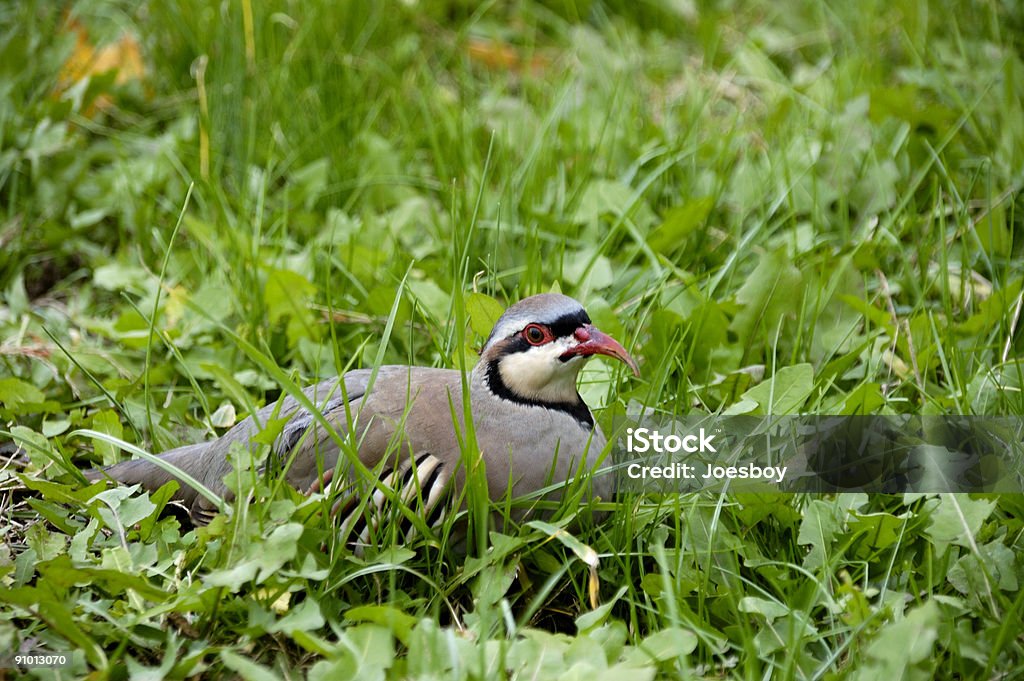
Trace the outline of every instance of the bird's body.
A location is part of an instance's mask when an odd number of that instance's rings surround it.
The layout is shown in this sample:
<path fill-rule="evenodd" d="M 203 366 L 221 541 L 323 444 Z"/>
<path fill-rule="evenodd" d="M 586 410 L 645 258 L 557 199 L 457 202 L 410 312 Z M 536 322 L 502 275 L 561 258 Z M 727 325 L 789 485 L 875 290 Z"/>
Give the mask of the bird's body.
<path fill-rule="evenodd" d="M 597 353 L 619 358 L 636 371 L 635 363 L 618 343 L 593 328 L 583 308 L 573 299 L 556 294 L 543 294 L 522 300 L 499 318 L 475 368 L 466 376 L 475 439 L 486 468 L 488 492 L 493 500 L 510 493 L 514 497 L 556 485 L 594 466 L 607 441 L 576 389 L 576 378 L 586 359 Z M 376 370 L 356 370 L 305 389 L 305 396 L 341 436 L 352 426 L 359 460 L 393 486 L 404 485 L 432 505 L 448 488 L 461 486 L 465 477 L 462 454 L 465 440 L 463 381 L 461 371 L 405 366 L 385 366 Z M 285 474 L 288 483 L 301 490 L 317 489 L 337 471 L 350 479 L 354 471 L 345 455 L 340 458 L 338 441 L 296 398 L 289 396 L 246 419 L 216 440 L 183 446 L 160 456 L 220 496 L 231 497 L 223 478 L 232 470 L 228 454 L 235 443 L 251 448 L 252 439 L 272 419 L 287 419 L 272 445 L 272 456 L 287 466 Z M 132 460 L 90 474 L 155 489 L 175 476 L 149 461 Z M 196 522 L 207 522 L 216 509 L 212 502 L 184 483 L 176 494 Z M 593 492 L 607 499 L 611 481 L 605 476 L 594 479 Z"/>

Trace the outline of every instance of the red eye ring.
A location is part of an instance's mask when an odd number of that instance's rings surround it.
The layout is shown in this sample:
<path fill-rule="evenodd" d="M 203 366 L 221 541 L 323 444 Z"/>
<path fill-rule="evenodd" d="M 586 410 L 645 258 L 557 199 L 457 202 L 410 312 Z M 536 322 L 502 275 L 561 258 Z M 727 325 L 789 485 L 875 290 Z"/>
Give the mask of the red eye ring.
<path fill-rule="evenodd" d="M 546 328 L 538 324 L 529 324 L 522 330 L 522 335 L 532 346 L 539 346 L 550 340 L 550 335 Z"/>

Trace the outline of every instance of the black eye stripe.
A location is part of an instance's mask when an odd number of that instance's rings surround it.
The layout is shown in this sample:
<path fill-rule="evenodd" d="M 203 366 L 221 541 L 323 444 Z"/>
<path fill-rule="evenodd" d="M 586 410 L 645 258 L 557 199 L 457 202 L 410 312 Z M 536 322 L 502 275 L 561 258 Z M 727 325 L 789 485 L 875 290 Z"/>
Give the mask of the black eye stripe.
<path fill-rule="evenodd" d="M 565 315 L 564 315 L 549 323 L 543 325 L 549 329 L 553 337 L 556 338 L 572 335 L 576 329 L 585 324 L 590 324 L 591 320 L 585 311 L 581 309 Z"/>

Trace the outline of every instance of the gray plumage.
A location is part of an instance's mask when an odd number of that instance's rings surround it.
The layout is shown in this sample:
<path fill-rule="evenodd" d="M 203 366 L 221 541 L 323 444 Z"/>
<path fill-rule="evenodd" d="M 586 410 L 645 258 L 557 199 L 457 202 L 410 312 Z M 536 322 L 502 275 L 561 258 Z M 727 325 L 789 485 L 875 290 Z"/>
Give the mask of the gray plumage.
<path fill-rule="evenodd" d="M 579 302 L 557 293 L 530 297 L 509 308 L 496 323 L 476 366 L 468 375 L 469 399 L 476 439 L 486 465 L 488 491 L 494 500 L 510 491 L 516 497 L 568 480 L 580 471 L 592 469 L 607 441 L 576 390 L 576 378 L 586 359 L 597 353 L 619 358 L 637 372 L 634 361 L 619 344 L 594 328 Z M 458 370 L 384 365 L 370 386 L 371 369 L 356 370 L 305 389 L 304 394 L 342 436 L 352 418 L 359 460 L 368 468 L 381 470 L 382 479 L 392 487 L 400 483 L 432 504 L 453 487 L 457 490 L 464 480 L 460 442 L 464 431 L 462 377 Z M 295 398 L 288 396 L 242 421 L 216 440 L 178 447 L 159 456 L 222 497 L 232 496 L 223 481 L 232 468 L 227 454 L 235 442 L 246 448 L 269 418 L 288 418 L 273 444 L 271 456 L 282 462 L 293 460 L 286 473 L 286 481 L 301 491 L 318 489 L 338 464 L 339 444 Z M 108 478 L 154 490 L 174 476 L 147 460 L 132 460 L 87 473 L 91 479 Z M 184 483 L 176 494 L 196 523 L 206 523 L 217 510 L 212 502 Z M 610 475 L 595 477 L 593 493 L 607 499 L 611 490 Z M 352 472 L 344 456 L 339 471 L 350 476 Z"/>

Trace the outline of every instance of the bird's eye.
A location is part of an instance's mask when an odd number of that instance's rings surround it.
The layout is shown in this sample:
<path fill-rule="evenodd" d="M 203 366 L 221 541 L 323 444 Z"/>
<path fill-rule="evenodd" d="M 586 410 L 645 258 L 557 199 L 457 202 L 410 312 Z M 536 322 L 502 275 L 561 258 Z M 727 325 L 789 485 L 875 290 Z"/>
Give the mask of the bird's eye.
<path fill-rule="evenodd" d="M 532 345 L 541 345 L 547 338 L 547 334 L 541 326 L 536 324 L 530 324 L 524 328 L 523 334 L 527 341 Z"/>

